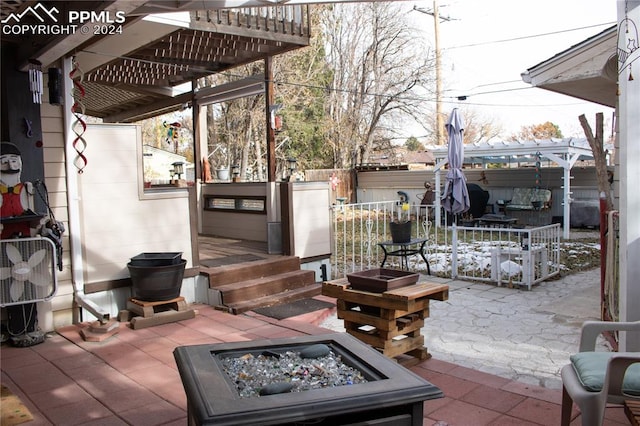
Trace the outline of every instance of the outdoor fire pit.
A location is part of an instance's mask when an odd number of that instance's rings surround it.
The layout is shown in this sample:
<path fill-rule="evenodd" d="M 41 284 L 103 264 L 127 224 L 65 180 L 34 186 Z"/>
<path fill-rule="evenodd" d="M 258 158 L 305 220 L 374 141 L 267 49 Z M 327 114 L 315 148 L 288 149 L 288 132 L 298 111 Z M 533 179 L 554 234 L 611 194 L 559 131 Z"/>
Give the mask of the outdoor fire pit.
<path fill-rule="evenodd" d="M 345 332 L 332 334 L 257 341 L 176 347 L 174 354 L 187 397 L 189 425 L 291 425 L 302 422 L 318 425 L 346 425 L 368 421 L 380 425 L 423 425 L 423 401 L 443 397 L 440 389 Z M 303 350 L 317 344 L 327 345 L 345 364 L 362 373 L 367 382 L 355 384 L 243 398 L 239 393 L 236 385 L 224 369 L 223 360 L 230 357 L 257 356 L 266 352 L 274 354 Z"/>

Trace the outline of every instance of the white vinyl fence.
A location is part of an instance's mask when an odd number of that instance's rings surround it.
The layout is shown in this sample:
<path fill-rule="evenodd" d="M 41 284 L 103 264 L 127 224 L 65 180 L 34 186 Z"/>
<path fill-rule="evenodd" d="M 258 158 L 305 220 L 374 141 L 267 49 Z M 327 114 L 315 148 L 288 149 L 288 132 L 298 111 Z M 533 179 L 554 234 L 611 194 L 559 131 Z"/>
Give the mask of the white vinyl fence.
<path fill-rule="evenodd" d="M 528 288 L 559 273 L 560 269 L 560 241 L 561 229 L 559 224 L 533 228 L 498 228 L 448 225 L 434 226 L 435 214 L 433 206 L 424 206 L 412 204 L 409 209 L 412 222 L 412 239 L 427 239 L 423 252 L 429 263 L 431 274 L 443 277 L 496 283 L 497 285 L 524 286 Z M 402 214 L 398 201 L 386 201 L 356 204 L 336 205 L 333 210 L 333 231 L 332 278 L 340 278 L 349 273 L 369 269 L 379 268 L 385 256 L 380 243 L 392 241 L 388 224 Z M 407 258 L 408 269 L 427 274 L 427 266 L 420 255 L 416 254 Z M 394 256 L 387 259 L 384 267 L 402 269 L 402 257 Z M 443 211 L 441 217 L 446 217 Z"/>

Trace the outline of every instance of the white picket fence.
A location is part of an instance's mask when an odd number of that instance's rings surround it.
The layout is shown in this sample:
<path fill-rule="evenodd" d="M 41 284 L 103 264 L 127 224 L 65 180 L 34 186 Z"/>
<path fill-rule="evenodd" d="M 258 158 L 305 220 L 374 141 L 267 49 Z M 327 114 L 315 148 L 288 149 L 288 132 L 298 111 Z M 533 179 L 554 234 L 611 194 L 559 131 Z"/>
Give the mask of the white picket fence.
<path fill-rule="evenodd" d="M 559 224 L 530 228 L 499 228 L 449 225 L 446 221 L 446 215 L 443 211 L 440 217 L 445 218 L 443 226 L 435 226 L 435 207 L 412 204 L 410 208 L 410 216 L 413 223 L 412 239 L 428 239 L 423 249 L 432 275 L 476 281 L 492 282 L 498 285 L 524 286 L 528 288 L 559 273 L 560 269 L 560 243 L 561 229 Z M 333 207 L 333 228 L 332 279 L 340 278 L 351 272 L 379 268 L 384 257 L 384 251 L 379 243 L 390 241 L 389 223 L 402 213 L 398 201 L 386 201 L 355 204 L 337 205 Z M 427 274 L 427 266 L 421 256 L 415 254 L 407 258 L 408 269 Z M 402 257 L 394 256 L 387 259 L 385 268 L 402 268 Z"/>

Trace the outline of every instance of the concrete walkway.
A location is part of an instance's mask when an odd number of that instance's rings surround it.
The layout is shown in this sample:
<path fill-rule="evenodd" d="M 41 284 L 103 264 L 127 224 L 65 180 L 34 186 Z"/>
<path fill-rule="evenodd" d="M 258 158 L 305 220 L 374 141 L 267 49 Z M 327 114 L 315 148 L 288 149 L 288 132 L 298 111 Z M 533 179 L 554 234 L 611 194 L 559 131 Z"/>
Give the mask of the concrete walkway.
<path fill-rule="evenodd" d="M 571 354 L 577 351 L 581 324 L 587 320 L 598 320 L 600 316 L 600 270 L 596 268 L 571 275 L 555 281 L 547 281 L 533 287 L 531 291 L 431 277 L 427 279 L 448 284 L 450 288 L 449 300 L 444 302 L 432 301 L 430 318 L 426 320 L 422 333 L 425 337 L 425 345 L 434 358 L 527 384 L 554 389 L 561 389 L 560 369 L 567 363 Z M 334 314 L 322 323 L 322 327 L 344 332 L 342 322 Z M 599 343 L 602 350 L 607 350 L 603 339 Z"/>

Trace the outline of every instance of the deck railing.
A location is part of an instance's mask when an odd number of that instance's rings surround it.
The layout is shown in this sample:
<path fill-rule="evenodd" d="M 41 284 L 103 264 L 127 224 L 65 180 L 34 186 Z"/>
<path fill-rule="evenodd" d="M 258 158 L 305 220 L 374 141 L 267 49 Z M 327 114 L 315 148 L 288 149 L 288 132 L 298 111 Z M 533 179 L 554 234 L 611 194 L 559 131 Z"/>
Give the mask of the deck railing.
<path fill-rule="evenodd" d="M 410 210 L 412 225 L 412 238 L 426 238 L 425 253 L 432 274 L 444 277 L 493 282 L 499 285 L 524 286 L 528 288 L 560 272 L 560 225 L 556 224 L 534 228 L 497 228 L 449 225 L 446 221 L 442 226 L 434 226 L 435 207 L 412 204 Z M 397 218 L 401 211 L 398 201 L 387 201 L 355 204 L 335 205 L 333 209 L 333 233 L 332 278 L 344 277 L 347 273 L 380 267 L 385 253 L 378 244 L 390 240 L 389 223 Z M 406 260 L 411 270 L 426 273 L 427 267 L 421 256 L 415 255 Z M 401 268 L 402 259 L 398 257 L 388 258 L 385 267 Z M 443 211 L 440 217 L 447 218 Z"/>
<path fill-rule="evenodd" d="M 274 6 L 240 8 L 222 9 L 199 11 L 194 12 L 196 21 L 204 21 L 218 25 L 232 26 L 246 29 L 250 29 L 266 31 L 278 34 L 286 34 L 295 36 L 310 37 L 310 24 L 309 9 L 307 5 L 272 5 Z"/>

